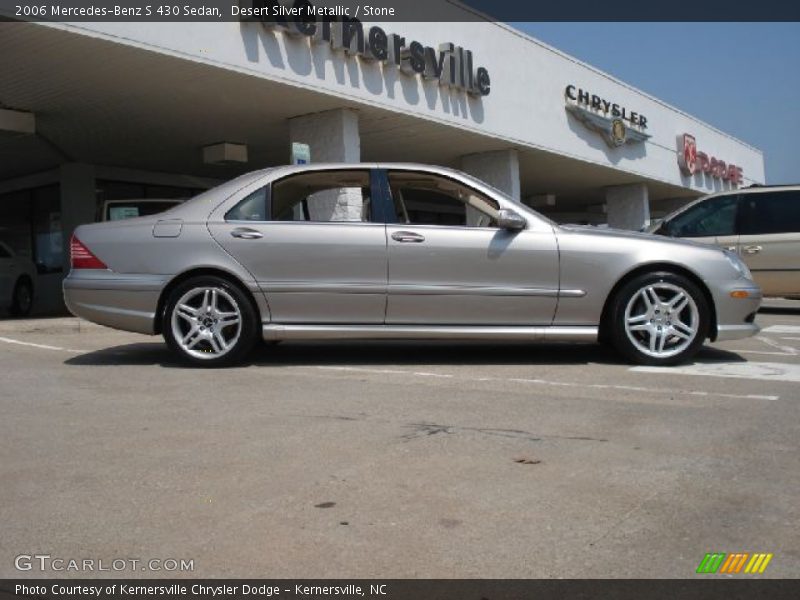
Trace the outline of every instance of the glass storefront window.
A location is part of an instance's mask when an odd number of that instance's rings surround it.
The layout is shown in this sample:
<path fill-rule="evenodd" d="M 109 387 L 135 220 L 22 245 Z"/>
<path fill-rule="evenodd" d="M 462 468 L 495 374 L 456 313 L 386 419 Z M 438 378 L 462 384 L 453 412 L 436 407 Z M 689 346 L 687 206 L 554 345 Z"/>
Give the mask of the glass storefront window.
<path fill-rule="evenodd" d="M 11 247 L 18 255 L 30 258 L 36 265 L 39 273 L 55 273 L 63 271 L 63 247 L 59 188 L 58 184 L 0 195 L 0 239 Z"/>
<path fill-rule="evenodd" d="M 39 273 L 53 273 L 63 271 L 63 247 L 59 190 L 58 186 L 49 186 L 32 190 L 32 227 L 34 250 L 34 261 Z"/>
<path fill-rule="evenodd" d="M 166 199 L 177 199 L 186 200 L 204 191 L 204 189 L 137 183 L 107 180 L 97 180 L 96 184 L 97 200 L 96 213 L 98 221 L 110 219 L 109 214 L 103 214 L 107 209 L 106 202 L 110 200 Z"/>

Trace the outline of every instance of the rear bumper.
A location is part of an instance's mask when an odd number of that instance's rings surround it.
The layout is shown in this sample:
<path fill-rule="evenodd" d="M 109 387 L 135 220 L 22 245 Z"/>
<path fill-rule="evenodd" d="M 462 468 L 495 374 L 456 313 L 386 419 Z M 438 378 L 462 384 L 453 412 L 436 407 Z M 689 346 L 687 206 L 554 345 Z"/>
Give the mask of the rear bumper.
<path fill-rule="evenodd" d="M 167 278 L 150 275 L 127 275 L 123 276 L 107 271 L 88 271 L 73 271 L 63 282 L 64 301 L 69 311 L 74 315 L 98 324 L 117 329 L 151 335 L 155 333 L 155 320 L 159 297 Z"/>

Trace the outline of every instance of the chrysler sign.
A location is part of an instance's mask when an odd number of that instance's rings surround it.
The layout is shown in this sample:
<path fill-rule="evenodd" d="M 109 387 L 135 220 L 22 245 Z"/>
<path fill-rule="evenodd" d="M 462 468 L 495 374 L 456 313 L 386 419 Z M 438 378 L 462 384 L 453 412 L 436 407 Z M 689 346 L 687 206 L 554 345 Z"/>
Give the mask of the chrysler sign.
<path fill-rule="evenodd" d="M 583 122 L 586 127 L 600 133 L 610 147 L 618 147 L 631 142 L 643 142 L 651 136 L 645 132 L 648 122 L 646 117 L 619 104 L 606 99 L 571 84 L 565 88 L 566 109 L 578 119 Z"/>

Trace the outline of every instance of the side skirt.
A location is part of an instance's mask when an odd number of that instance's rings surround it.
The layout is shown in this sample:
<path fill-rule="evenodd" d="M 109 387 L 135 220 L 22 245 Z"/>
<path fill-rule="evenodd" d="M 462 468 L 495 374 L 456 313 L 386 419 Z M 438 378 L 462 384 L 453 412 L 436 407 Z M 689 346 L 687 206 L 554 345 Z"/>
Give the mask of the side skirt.
<path fill-rule="evenodd" d="M 263 325 L 262 337 L 266 341 L 283 340 L 363 339 L 449 339 L 472 340 L 517 340 L 540 341 L 572 341 L 595 342 L 598 337 L 598 326 L 542 326 L 534 327 L 512 326 L 426 326 L 404 325 L 298 325 L 269 323 Z"/>

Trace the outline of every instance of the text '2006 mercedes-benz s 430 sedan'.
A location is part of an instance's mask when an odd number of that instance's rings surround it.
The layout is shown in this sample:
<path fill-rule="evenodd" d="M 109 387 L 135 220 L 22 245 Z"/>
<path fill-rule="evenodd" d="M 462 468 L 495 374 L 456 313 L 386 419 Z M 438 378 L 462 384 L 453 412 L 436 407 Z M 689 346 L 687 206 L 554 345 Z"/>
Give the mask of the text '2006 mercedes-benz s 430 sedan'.
<path fill-rule="evenodd" d="M 762 294 L 739 257 L 713 247 L 636 233 L 557 225 L 471 176 L 445 168 L 408 164 L 323 164 L 272 168 L 241 176 L 159 215 L 78 227 L 72 240 L 72 269 L 64 284 L 65 301 L 73 314 L 112 328 L 164 336 L 168 345 L 188 362 L 211 366 L 229 365 L 243 359 L 260 336 L 266 340 L 317 339 L 442 339 L 607 341 L 632 362 L 666 366 L 690 359 L 706 340 L 727 340 L 752 336 L 759 330 L 754 321 Z"/>

